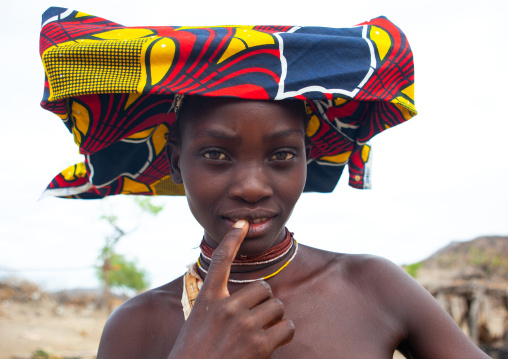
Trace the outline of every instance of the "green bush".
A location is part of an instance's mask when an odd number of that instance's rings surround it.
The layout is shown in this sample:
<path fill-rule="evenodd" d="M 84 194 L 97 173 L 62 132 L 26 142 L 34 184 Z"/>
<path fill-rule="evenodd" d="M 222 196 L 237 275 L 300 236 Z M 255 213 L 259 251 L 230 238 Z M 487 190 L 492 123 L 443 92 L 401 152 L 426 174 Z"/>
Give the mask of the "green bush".
<path fill-rule="evenodd" d="M 421 267 L 423 263 L 423 261 L 421 261 L 419 262 L 403 266 L 403 269 L 405 269 L 407 273 L 413 277 L 413 278 L 417 278 L 418 272 Z"/>
<path fill-rule="evenodd" d="M 136 262 L 127 260 L 123 255 L 113 254 L 110 261 L 110 269 L 108 272 L 109 286 L 112 288 L 116 288 L 122 290 L 130 289 L 139 292 L 148 288 L 149 284 L 147 273 L 143 270 L 139 269 Z M 97 274 L 101 281 L 104 281 L 104 276 L 102 268 L 98 268 Z"/>

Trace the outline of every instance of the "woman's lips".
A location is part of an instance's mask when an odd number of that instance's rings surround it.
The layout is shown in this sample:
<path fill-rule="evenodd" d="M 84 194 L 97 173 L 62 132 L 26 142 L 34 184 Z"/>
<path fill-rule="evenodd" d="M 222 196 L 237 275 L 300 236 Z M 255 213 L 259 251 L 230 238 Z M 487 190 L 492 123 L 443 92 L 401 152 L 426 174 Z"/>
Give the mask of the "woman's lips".
<path fill-rule="evenodd" d="M 248 221 L 250 225 L 255 224 L 260 224 L 258 223 L 263 222 L 267 220 L 267 218 L 257 218 L 259 219 L 247 220 Z M 236 222 L 241 219 L 243 218 L 237 218 L 239 219 L 233 218 L 235 219 L 230 219 L 233 220 L 235 222 Z"/>
<path fill-rule="evenodd" d="M 246 238 L 250 238 L 257 237 L 263 234 L 267 230 L 271 223 L 274 217 L 265 217 L 252 219 L 238 218 L 229 218 L 225 217 L 225 219 L 228 223 L 232 225 L 241 219 L 246 219 L 249 223 L 249 228 L 247 233 Z"/>

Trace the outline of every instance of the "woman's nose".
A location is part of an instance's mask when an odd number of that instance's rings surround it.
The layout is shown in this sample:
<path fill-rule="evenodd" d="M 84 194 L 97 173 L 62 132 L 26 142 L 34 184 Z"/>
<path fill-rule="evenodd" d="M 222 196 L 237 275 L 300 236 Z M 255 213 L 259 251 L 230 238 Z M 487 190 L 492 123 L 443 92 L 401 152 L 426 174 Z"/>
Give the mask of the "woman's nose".
<path fill-rule="evenodd" d="M 261 168 L 255 169 L 238 169 L 236 174 L 234 183 L 231 188 L 230 195 L 232 198 L 241 199 L 247 202 L 253 203 L 273 195 L 273 190 L 266 175 Z"/>

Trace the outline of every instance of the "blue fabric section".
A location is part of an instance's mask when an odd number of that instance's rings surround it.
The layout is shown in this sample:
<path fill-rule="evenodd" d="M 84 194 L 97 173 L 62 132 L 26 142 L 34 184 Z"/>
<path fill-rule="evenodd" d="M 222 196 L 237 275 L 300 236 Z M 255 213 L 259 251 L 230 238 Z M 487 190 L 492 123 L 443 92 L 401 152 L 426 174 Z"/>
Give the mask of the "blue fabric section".
<path fill-rule="evenodd" d="M 129 174 L 133 177 L 139 173 L 146 164 L 149 157 L 149 153 L 154 151 L 149 149 L 149 141 L 146 140 L 140 143 L 117 142 L 94 154 L 90 155 L 90 163 L 93 163 L 94 174 L 92 181 L 95 186 L 101 186 L 117 178 L 119 173 Z"/>
<path fill-rule="evenodd" d="M 67 10 L 67 8 L 57 7 L 50 7 L 42 14 L 42 18 L 41 25 L 49 19 L 55 16 L 59 15 Z"/>
<path fill-rule="evenodd" d="M 307 166 L 307 170 L 308 174 L 306 182 L 304 189 L 304 192 L 315 192 L 328 193 L 333 191 L 337 184 L 339 180 L 344 169 L 344 166 L 321 166 L 316 162 L 312 161 Z"/>
<path fill-rule="evenodd" d="M 296 91 L 309 86 L 320 86 L 326 89 L 340 89 L 352 91 L 363 81 L 370 68 L 371 55 L 367 41 L 362 38 L 362 28 L 342 29 L 306 28 L 295 33 L 280 33 L 284 46 L 283 54 L 287 61 L 287 75 L 285 81 L 285 92 Z"/>

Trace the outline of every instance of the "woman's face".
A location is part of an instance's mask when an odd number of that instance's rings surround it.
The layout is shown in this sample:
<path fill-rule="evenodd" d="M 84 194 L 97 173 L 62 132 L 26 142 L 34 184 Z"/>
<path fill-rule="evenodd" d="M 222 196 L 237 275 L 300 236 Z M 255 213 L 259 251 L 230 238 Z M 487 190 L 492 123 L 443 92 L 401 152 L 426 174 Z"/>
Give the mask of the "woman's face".
<path fill-rule="evenodd" d="M 303 103 L 299 101 L 259 101 L 234 99 L 190 98 L 185 104 L 185 115 L 180 124 L 180 139 L 178 144 L 171 144 L 169 154 L 173 179 L 184 184 L 189 206 L 194 216 L 205 230 L 205 241 L 215 249 L 236 220 L 245 219 L 249 221 L 249 230 L 239 252 L 246 255 L 261 253 L 281 241 L 285 235 L 284 227 L 304 187 L 306 176 L 306 150 Z"/>

